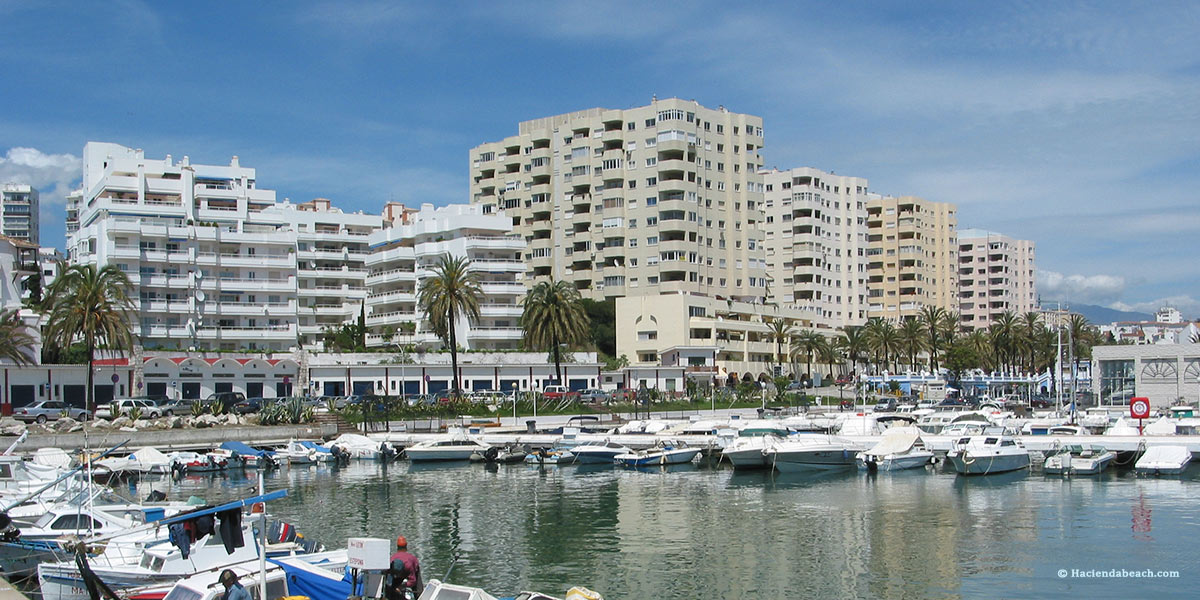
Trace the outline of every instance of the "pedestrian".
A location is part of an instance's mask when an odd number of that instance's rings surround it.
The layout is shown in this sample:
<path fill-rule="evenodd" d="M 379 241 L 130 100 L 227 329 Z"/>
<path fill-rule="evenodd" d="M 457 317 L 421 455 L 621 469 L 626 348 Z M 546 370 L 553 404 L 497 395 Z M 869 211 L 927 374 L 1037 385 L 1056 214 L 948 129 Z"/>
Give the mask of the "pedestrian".
<path fill-rule="evenodd" d="M 221 574 L 219 579 L 220 583 L 224 585 L 226 592 L 222 595 L 221 600 L 252 600 L 250 593 L 238 582 L 238 577 L 232 570 L 226 569 Z"/>
<path fill-rule="evenodd" d="M 396 552 L 390 557 L 390 572 L 391 582 L 388 586 L 387 595 L 389 600 L 404 600 L 406 591 L 411 591 L 413 599 L 418 597 L 422 590 L 422 584 L 419 561 L 414 555 L 408 552 L 406 538 L 402 535 L 396 538 Z"/>

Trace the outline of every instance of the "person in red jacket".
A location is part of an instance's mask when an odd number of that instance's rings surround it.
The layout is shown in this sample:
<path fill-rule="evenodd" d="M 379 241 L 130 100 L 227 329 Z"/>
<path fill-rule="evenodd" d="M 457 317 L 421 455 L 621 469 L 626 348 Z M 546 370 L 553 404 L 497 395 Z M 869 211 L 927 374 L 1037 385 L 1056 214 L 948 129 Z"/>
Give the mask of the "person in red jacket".
<path fill-rule="evenodd" d="M 401 535 L 396 538 L 396 551 L 390 558 L 390 570 L 391 582 L 388 588 L 388 600 L 405 600 L 407 591 L 411 591 L 413 599 L 418 597 L 423 588 L 421 578 L 419 560 L 412 554 L 407 551 L 407 539 Z"/>

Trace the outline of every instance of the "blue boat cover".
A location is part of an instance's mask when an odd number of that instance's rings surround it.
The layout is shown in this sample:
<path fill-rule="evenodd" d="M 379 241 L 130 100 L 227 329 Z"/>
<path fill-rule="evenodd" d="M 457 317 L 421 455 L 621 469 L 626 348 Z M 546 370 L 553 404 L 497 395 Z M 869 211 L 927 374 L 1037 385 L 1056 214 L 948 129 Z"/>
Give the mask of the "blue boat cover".
<path fill-rule="evenodd" d="M 255 449 L 242 442 L 229 441 L 221 443 L 220 448 L 240 454 L 238 455 L 259 457 L 268 456 L 273 456 L 275 452 Z"/>
<path fill-rule="evenodd" d="M 318 452 L 327 453 L 331 453 L 331 449 L 311 441 L 301 441 L 297 443 L 306 448 L 314 450 Z"/>
<path fill-rule="evenodd" d="M 348 571 L 339 579 L 334 573 L 316 573 L 288 564 L 269 559 L 267 560 L 283 568 L 289 595 L 296 596 L 305 596 L 313 600 L 345 600 L 356 593 L 352 588 Z"/>

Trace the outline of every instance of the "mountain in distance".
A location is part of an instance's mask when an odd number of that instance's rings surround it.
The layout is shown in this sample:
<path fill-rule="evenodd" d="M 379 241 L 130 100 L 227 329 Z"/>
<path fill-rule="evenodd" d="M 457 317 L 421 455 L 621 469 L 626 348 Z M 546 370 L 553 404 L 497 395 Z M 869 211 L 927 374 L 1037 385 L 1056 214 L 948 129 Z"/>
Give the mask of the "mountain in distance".
<path fill-rule="evenodd" d="M 1092 325 L 1107 325 L 1114 322 L 1123 321 L 1154 321 L 1154 314 L 1118 310 L 1096 305 L 1072 303 L 1063 303 L 1063 308 L 1069 308 L 1071 312 L 1082 314 Z M 1056 306 L 1056 302 L 1049 302 L 1042 300 L 1042 307 Z"/>

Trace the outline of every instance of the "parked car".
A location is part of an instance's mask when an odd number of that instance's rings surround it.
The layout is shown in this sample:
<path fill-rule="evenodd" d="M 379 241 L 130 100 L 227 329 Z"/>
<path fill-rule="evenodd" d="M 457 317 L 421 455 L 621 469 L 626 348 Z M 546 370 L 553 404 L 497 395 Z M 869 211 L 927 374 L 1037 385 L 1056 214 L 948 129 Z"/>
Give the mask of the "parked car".
<path fill-rule="evenodd" d="M 236 414 L 243 414 L 256 413 L 262 410 L 267 401 L 260 397 L 255 397 L 243 400 L 228 408 L 230 411 Z"/>
<path fill-rule="evenodd" d="M 164 398 L 156 401 L 157 406 L 162 417 L 163 416 L 190 415 L 192 411 L 192 405 L 191 401 L 185 400 L 172 400 Z"/>
<path fill-rule="evenodd" d="M 542 391 L 543 397 L 546 399 L 560 399 L 572 396 L 578 396 L 578 393 L 571 391 L 568 387 L 560 385 L 550 385 L 544 387 Z"/>
<path fill-rule="evenodd" d="M 62 401 L 44 401 L 32 405 L 16 409 L 13 415 L 15 419 L 28 423 L 44 423 L 57 420 L 65 415 L 79 421 L 89 420 L 92 416 L 90 412 L 84 409 L 71 406 Z"/>
<path fill-rule="evenodd" d="M 210 410 L 213 405 L 219 402 L 224 406 L 226 410 L 231 410 L 233 406 L 246 400 L 245 395 L 241 392 L 221 392 L 213 393 L 201 403 L 206 410 Z"/>
<path fill-rule="evenodd" d="M 874 412 L 894 412 L 897 406 L 897 402 L 895 398 L 887 398 L 885 397 L 878 400 L 874 408 Z"/>
<path fill-rule="evenodd" d="M 155 401 L 145 397 L 127 399 L 120 399 L 114 400 L 108 404 L 97 406 L 96 416 L 100 418 L 114 419 L 121 416 L 128 416 L 133 408 L 137 408 L 143 418 L 157 418 L 165 414 Z"/>
<path fill-rule="evenodd" d="M 840 386 L 847 385 L 851 384 L 853 381 L 853 377 L 849 375 L 841 375 L 835 380 L 835 384 Z"/>
<path fill-rule="evenodd" d="M 601 389 L 591 388 L 580 391 L 580 399 L 582 402 L 595 403 L 599 403 L 608 402 L 610 399 L 610 394 L 606 391 Z"/>

